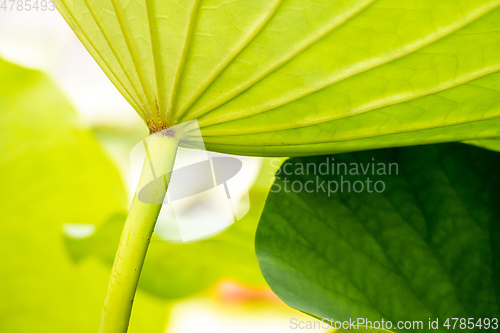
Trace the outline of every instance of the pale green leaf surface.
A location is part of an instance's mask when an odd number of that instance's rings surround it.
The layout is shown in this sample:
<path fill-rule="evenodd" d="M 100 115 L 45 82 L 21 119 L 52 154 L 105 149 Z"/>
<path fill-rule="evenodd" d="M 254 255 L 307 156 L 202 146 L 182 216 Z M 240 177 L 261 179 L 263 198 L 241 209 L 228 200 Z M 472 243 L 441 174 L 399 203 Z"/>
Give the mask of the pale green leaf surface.
<path fill-rule="evenodd" d="M 274 0 L 270 1 L 222 0 L 134 0 L 123 2 L 115 0 L 58 0 L 57 7 L 103 69 L 144 119 L 152 132 L 180 122 L 198 119 L 207 148 L 221 152 L 271 156 L 309 155 L 407 145 L 498 137 L 500 110 L 500 0 Z"/>
<path fill-rule="evenodd" d="M 70 259 L 63 241 L 63 225 L 67 223 L 100 224 L 117 210 L 122 210 L 125 205 L 125 191 L 117 171 L 104 154 L 89 130 L 81 128 L 73 108 L 49 80 L 43 74 L 13 65 L 0 59 L 0 186 L 2 193 L 0 204 L 2 215 L 0 226 L 0 332 L 31 333 L 35 332 L 66 333 L 84 333 L 97 332 L 110 269 L 94 260 L 89 260 L 77 265 Z M 131 324 L 132 332 L 164 332 L 169 305 L 139 292 Z"/>
<path fill-rule="evenodd" d="M 418 147 L 398 148 L 358 153 L 335 155 L 335 165 L 355 163 L 364 167 L 369 163 L 375 163 L 375 173 L 370 169 L 368 175 L 350 175 L 342 169 L 334 175 L 325 171 L 326 156 L 290 159 L 282 168 L 268 198 L 256 235 L 256 249 L 263 274 L 273 291 L 290 306 L 319 317 L 341 321 L 366 317 L 370 321 L 390 320 L 395 326 L 398 321 L 422 321 L 426 325 L 429 319 L 466 318 L 497 318 L 500 307 L 500 220 L 499 199 L 500 177 L 498 173 L 500 158 L 498 153 L 462 144 L 442 144 Z M 345 183 L 343 192 L 339 191 L 329 197 L 314 185 L 322 183 L 326 188 L 329 181 L 360 181 L 365 182 L 367 177 L 374 181 L 384 181 L 386 190 L 381 193 L 369 193 L 367 189 L 360 193 L 349 192 Z M 398 163 L 398 175 L 393 167 L 392 175 L 378 175 L 379 163 L 383 163 L 388 171 L 389 163 Z M 310 164 L 322 171 L 303 176 L 300 170 L 315 170 Z M 496 332 L 491 326 L 489 330 L 476 328 L 466 332 Z M 309 181 L 307 192 L 299 189 Z M 451 331 L 441 327 L 439 332 Z M 413 332 L 429 332 L 425 329 Z"/>

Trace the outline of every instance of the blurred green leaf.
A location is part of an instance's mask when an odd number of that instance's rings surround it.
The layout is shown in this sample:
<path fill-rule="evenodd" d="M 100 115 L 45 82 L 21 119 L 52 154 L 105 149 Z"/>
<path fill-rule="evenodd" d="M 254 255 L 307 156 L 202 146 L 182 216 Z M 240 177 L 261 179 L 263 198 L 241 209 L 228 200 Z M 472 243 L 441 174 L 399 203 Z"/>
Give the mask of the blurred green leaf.
<path fill-rule="evenodd" d="M 497 318 L 500 310 L 500 154 L 464 144 L 442 144 L 428 146 L 392 149 L 339 155 L 334 156 L 335 167 L 326 172 L 326 165 L 332 163 L 332 156 L 291 159 L 283 165 L 267 201 L 256 235 L 256 250 L 264 276 L 275 293 L 290 306 L 322 318 L 344 321 L 349 319 L 366 318 L 372 321 L 389 320 L 396 325 L 397 321 L 422 320 L 425 326 L 430 318 L 440 318 L 442 324 L 446 318 Z M 323 187 L 335 190 L 335 180 L 340 188 L 329 196 L 314 186 L 324 181 Z M 363 182 L 364 190 L 356 194 L 353 186 L 358 181 Z M 368 178 L 378 183 L 378 194 L 372 182 L 370 194 L 366 182 Z M 359 167 L 359 175 L 355 172 L 352 163 Z M 368 166 L 368 173 L 364 175 L 361 168 Z M 299 189 L 310 181 L 306 191 Z M 387 175 L 380 175 L 383 165 Z M 477 328 L 466 331 L 471 332 L 482 331 Z M 301 167 L 311 173 L 301 172 Z M 441 326 L 440 332 L 448 332 Z"/>
<path fill-rule="evenodd" d="M 251 287 L 265 287 L 266 283 L 262 277 L 255 254 L 254 243 L 254 237 L 258 221 L 261 213 L 275 173 L 280 164 L 277 160 L 265 160 L 256 182 L 249 192 L 251 209 L 245 217 L 220 234 L 208 239 L 192 243 L 178 244 L 166 242 L 156 237 L 152 239 L 143 269 L 139 283 L 140 288 L 154 295 L 169 299 L 187 297 L 197 293 L 205 292 L 223 279 L 230 279 Z M 94 235 L 83 239 L 77 239 L 66 236 L 66 244 L 72 257 L 77 261 L 81 260 L 86 257 L 98 257 L 109 265 L 112 264 L 126 215 L 124 213 L 113 217 L 99 228 Z"/>
<path fill-rule="evenodd" d="M 0 60 L 0 181 L 2 192 L 0 203 L 1 218 L 0 227 L 0 332 L 31 333 L 35 332 L 66 333 L 84 333 L 97 332 L 109 274 L 109 269 L 96 261 L 89 260 L 76 265 L 67 254 L 63 239 L 63 226 L 70 223 L 99 225 L 117 211 L 123 211 L 125 204 L 125 191 L 117 171 L 98 145 L 91 132 L 81 127 L 75 112 L 72 107 L 46 76 L 36 71 L 28 70 Z M 132 332 L 164 332 L 168 309 L 167 304 L 143 294 L 137 294 L 138 303 L 132 319 Z"/>
<path fill-rule="evenodd" d="M 107 75 L 153 132 L 183 121 L 198 119 L 207 149 L 221 152 L 262 156 L 287 156 L 310 155 L 429 143 L 471 140 L 498 136 L 500 125 L 500 0 L 210 0 L 161 1 L 59 0 L 56 5 L 62 15 Z"/>

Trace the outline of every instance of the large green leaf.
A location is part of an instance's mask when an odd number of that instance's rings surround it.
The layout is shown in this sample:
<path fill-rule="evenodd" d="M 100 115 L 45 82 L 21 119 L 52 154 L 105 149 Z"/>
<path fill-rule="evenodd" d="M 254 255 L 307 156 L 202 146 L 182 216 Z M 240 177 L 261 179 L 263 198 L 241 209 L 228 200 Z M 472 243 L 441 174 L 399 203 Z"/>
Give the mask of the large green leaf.
<path fill-rule="evenodd" d="M 182 1 L 166 0 L 56 0 L 57 8 L 108 76 L 153 132 L 183 121 L 198 119 L 208 149 L 231 153 L 267 156 L 309 155 L 384 147 L 498 137 L 500 124 L 500 0 L 186 0 Z"/>
<path fill-rule="evenodd" d="M 320 317 L 342 321 L 367 317 L 370 321 L 391 320 L 395 326 L 398 321 L 423 321 L 426 326 L 430 318 L 440 318 L 441 324 L 448 318 L 482 318 L 498 318 L 500 307 L 500 178 L 499 172 L 500 154 L 464 144 L 442 144 L 418 147 L 398 148 L 367 152 L 336 155 L 334 160 L 329 156 L 291 159 L 282 166 L 266 204 L 256 237 L 256 250 L 264 277 L 276 294 L 292 307 Z M 357 181 L 364 182 L 364 191 L 357 193 L 361 188 Z M 368 188 L 367 177 L 371 180 L 371 189 Z M 326 169 L 333 161 L 336 166 Z M 477 328 L 466 332 L 482 331 Z M 326 192 L 329 185 L 333 193 Z M 441 327 L 440 332 L 450 331 Z"/>
<path fill-rule="evenodd" d="M 95 260 L 87 260 L 76 266 L 66 252 L 63 240 L 63 224 L 70 223 L 99 224 L 125 206 L 125 192 L 117 171 L 107 158 L 89 131 L 82 128 L 71 105 L 43 74 L 7 63 L 0 59 L 0 178 L 0 187 L 2 191 L 0 203 L 0 332 L 25 333 L 41 332 L 62 333 L 84 333 L 97 332 L 109 274 L 109 269 Z M 131 332 L 164 332 L 168 305 L 142 293 L 137 294 L 137 303 L 131 324 Z"/>

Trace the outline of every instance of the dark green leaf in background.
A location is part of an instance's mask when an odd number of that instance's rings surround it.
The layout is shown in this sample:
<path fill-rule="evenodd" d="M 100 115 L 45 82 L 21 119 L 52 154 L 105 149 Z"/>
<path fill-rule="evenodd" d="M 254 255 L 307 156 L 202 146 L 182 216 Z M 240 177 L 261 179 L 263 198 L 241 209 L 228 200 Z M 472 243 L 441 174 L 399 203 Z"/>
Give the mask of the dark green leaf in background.
<path fill-rule="evenodd" d="M 374 320 L 422 320 L 427 325 L 429 318 L 462 318 L 500 317 L 500 154 L 464 144 L 443 144 L 438 145 L 393 149 L 337 155 L 334 163 L 376 164 L 374 175 L 371 168 L 367 174 L 373 182 L 382 181 L 387 188 L 381 193 L 368 193 L 367 188 L 361 193 L 348 193 L 346 183 L 343 192 L 331 193 L 330 197 L 321 191 L 297 191 L 308 181 L 341 181 L 341 174 L 289 175 L 311 162 L 310 169 L 332 158 L 323 156 L 291 159 L 283 165 L 266 205 L 256 236 L 256 249 L 264 276 L 274 292 L 290 306 L 317 316 L 341 321 L 359 318 Z M 398 174 L 380 175 L 378 162 L 387 166 L 391 163 L 398 163 Z M 345 181 L 366 181 L 367 175 L 343 175 Z M 285 184 L 289 192 L 285 194 Z"/>

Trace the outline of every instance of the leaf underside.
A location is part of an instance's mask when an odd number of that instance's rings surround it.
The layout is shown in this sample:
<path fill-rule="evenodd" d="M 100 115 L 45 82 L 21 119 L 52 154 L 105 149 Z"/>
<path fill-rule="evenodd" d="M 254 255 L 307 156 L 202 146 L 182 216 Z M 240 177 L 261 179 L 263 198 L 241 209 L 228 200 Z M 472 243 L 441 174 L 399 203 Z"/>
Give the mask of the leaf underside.
<path fill-rule="evenodd" d="M 268 156 L 311 155 L 397 146 L 499 137 L 500 123 L 500 0 L 494 0 L 197 0 L 130 0 L 57 0 L 57 8 L 110 79 L 153 131 L 181 122 L 198 119 L 208 149 L 229 153 Z"/>

